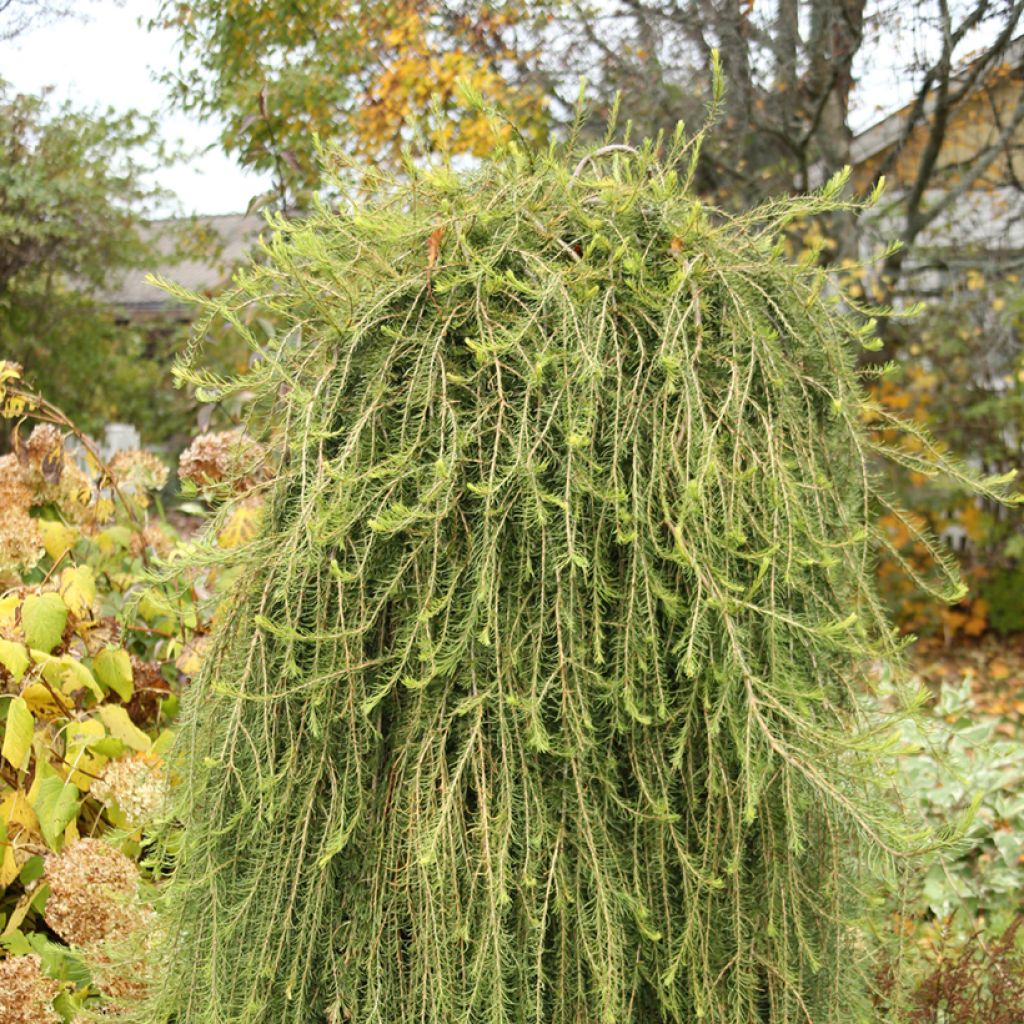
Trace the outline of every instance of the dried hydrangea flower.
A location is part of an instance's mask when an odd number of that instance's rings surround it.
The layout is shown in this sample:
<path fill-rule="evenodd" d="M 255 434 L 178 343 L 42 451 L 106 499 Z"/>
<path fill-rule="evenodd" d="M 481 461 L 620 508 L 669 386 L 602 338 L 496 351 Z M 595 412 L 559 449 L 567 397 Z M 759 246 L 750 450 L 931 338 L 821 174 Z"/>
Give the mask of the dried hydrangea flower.
<path fill-rule="evenodd" d="M 47 857 L 44 877 L 51 891 L 43 912 L 47 925 L 69 945 L 85 946 L 130 932 L 141 924 L 143 912 L 137 901 L 139 874 L 136 864 L 109 844 L 97 839 L 81 838 L 68 844 L 61 853 Z"/>
<path fill-rule="evenodd" d="M 240 429 L 200 435 L 180 456 L 178 473 L 181 479 L 190 481 L 200 488 L 206 488 L 227 482 L 231 483 L 236 493 L 243 493 L 264 478 L 265 472 L 262 464 L 266 455 L 263 447 Z"/>
<path fill-rule="evenodd" d="M 123 492 L 132 494 L 137 502 L 143 506 L 148 503 L 148 492 L 157 491 L 163 488 L 168 479 L 169 469 L 154 453 L 140 449 L 132 449 L 117 452 L 107 465 L 110 475 Z"/>
<path fill-rule="evenodd" d="M 25 447 L 29 465 L 48 479 L 57 476 L 62 472 L 65 459 L 64 435 L 54 424 L 40 423 L 35 426 L 30 435 Z"/>
<path fill-rule="evenodd" d="M 16 507 L 0 507 L 0 579 L 15 578 L 22 572 L 29 570 L 37 564 L 44 552 L 41 535 L 36 521 L 26 512 Z"/>
<path fill-rule="evenodd" d="M 158 758 L 148 754 L 137 754 L 119 758 L 108 763 L 104 769 L 101 778 L 94 781 L 89 789 L 93 796 L 106 803 L 116 803 L 121 810 L 133 825 L 141 826 L 151 820 L 163 798 L 166 780 Z"/>
<path fill-rule="evenodd" d="M 171 551 L 174 545 L 174 540 L 170 537 L 156 524 L 146 524 L 142 530 L 133 532 L 129 544 L 129 550 L 135 557 L 140 556 L 145 549 L 150 549 L 159 557 L 163 557 Z"/>
<path fill-rule="evenodd" d="M 62 433 L 52 424 L 40 424 L 35 427 L 28 439 L 16 455 L 7 456 L 0 460 L 0 506 L 14 504 L 26 510 L 33 506 L 52 503 L 58 506 L 66 519 L 78 523 L 86 520 L 94 495 L 90 479 L 66 452 Z"/>
<path fill-rule="evenodd" d="M 27 510 L 34 502 L 34 492 L 16 455 L 12 453 L 0 457 L 0 508 L 11 504 Z"/>
<path fill-rule="evenodd" d="M 8 957 L 0 961 L 0 1024 L 59 1024 L 61 1019 L 52 1006 L 53 1001 L 63 988 L 60 983 L 41 974 L 41 959 L 35 954 Z"/>
<path fill-rule="evenodd" d="M 138 928 L 126 938 L 91 945 L 82 951 L 94 984 L 108 1000 L 103 1008 L 104 1015 L 115 1017 L 120 1015 L 119 1011 L 142 1001 L 147 994 L 150 986 L 149 964 L 147 953 L 151 945 L 152 930 L 156 923 L 156 915 L 147 907 L 141 911 Z"/>
<path fill-rule="evenodd" d="M 28 515 L 34 498 L 33 489 L 26 481 L 16 455 L 8 454 L 0 458 L 0 579 L 28 570 L 38 562 L 43 553 L 42 539 L 37 522 Z"/>

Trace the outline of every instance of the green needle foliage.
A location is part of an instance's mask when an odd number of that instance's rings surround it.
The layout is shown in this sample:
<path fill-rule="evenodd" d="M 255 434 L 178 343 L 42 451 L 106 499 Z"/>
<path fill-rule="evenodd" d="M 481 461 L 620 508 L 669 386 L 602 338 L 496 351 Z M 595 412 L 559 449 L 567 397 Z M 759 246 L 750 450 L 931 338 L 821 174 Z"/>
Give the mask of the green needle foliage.
<path fill-rule="evenodd" d="M 177 863 L 163 897 L 167 935 L 158 952 L 161 983 L 138 1018 L 152 1024 L 602 1024 L 843 1022 L 869 1019 L 858 992 L 866 948 L 858 930 L 872 878 L 921 842 L 892 813 L 884 784 L 892 737 L 863 711 L 868 659 L 897 657 L 898 645 L 871 586 L 879 496 L 870 467 L 879 447 L 912 468 L 936 470 L 928 440 L 868 407 L 854 364 L 871 326 L 837 302 L 818 266 L 787 261 L 780 239 L 789 220 L 837 210 L 842 179 L 815 195 L 731 219 L 705 207 L 688 191 L 698 140 L 561 156 L 508 148 L 475 171 L 415 170 L 318 209 L 300 223 L 275 222 L 263 261 L 240 277 L 234 293 L 207 302 L 209 317 L 244 326 L 253 305 L 288 325 L 287 339 L 237 382 L 189 374 L 212 397 L 243 388 L 257 393 L 282 456 L 259 538 L 235 553 L 196 552 L 196 563 L 235 561 L 239 581 L 185 710 L 177 792 L 160 848 Z"/>

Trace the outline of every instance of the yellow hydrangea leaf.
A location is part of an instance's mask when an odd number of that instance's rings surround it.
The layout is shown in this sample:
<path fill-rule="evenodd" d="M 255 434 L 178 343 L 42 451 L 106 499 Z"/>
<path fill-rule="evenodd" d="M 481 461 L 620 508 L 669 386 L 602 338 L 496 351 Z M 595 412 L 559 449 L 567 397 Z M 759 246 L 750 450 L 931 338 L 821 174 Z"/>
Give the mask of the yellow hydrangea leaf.
<path fill-rule="evenodd" d="M 97 595 L 95 578 L 91 566 L 83 566 L 65 568 L 61 573 L 59 592 L 70 611 L 80 620 L 92 619 Z"/>
<path fill-rule="evenodd" d="M 112 526 L 97 534 L 94 540 L 102 555 L 111 555 L 118 551 L 127 549 L 131 542 L 132 532 L 127 526 Z"/>
<path fill-rule="evenodd" d="M 38 520 L 37 524 L 42 538 L 44 547 L 48 555 L 55 561 L 61 558 L 76 542 L 79 535 L 77 531 L 58 521 Z"/>
<path fill-rule="evenodd" d="M 31 755 L 34 726 L 34 719 L 24 699 L 18 695 L 10 700 L 4 725 L 4 738 L 0 751 L 0 755 L 18 771 L 24 771 L 28 768 Z"/>
<path fill-rule="evenodd" d="M 175 662 L 176 669 L 189 676 L 194 676 L 199 670 L 205 658 L 210 642 L 209 636 L 204 635 L 195 637 L 187 641 Z"/>
<path fill-rule="evenodd" d="M 30 663 L 27 651 L 24 645 L 13 641 L 0 639 L 0 664 L 10 675 L 15 683 L 19 683 Z"/>
<path fill-rule="evenodd" d="M 41 666 L 43 676 L 53 689 L 69 695 L 81 690 L 88 690 L 99 700 L 103 700 L 103 691 L 92 674 L 86 666 L 72 655 L 53 656 L 40 651 L 30 650 L 30 654 L 35 662 Z"/>
<path fill-rule="evenodd" d="M 22 691 L 22 697 L 35 717 L 41 719 L 51 719 L 66 713 L 66 707 L 61 705 L 54 696 L 50 689 L 41 683 L 32 683 Z"/>
<path fill-rule="evenodd" d="M 18 876 L 19 868 L 14 855 L 13 841 L 10 839 L 8 830 L 4 821 L 0 818 L 0 890 L 6 889 Z"/>
<path fill-rule="evenodd" d="M 27 795 L 20 790 L 9 791 L 0 802 L 0 820 L 6 823 L 8 827 L 16 826 L 29 831 L 38 831 L 38 823 L 35 813 L 30 804 Z"/>
<path fill-rule="evenodd" d="M 120 740 L 128 747 L 136 751 L 145 752 L 149 751 L 152 745 L 151 739 L 132 722 L 125 708 L 121 705 L 103 704 L 98 709 L 98 715 L 112 737 Z"/>
<path fill-rule="evenodd" d="M 95 743 L 106 737 L 106 730 L 103 723 L 94 718 L 71 722 L 67 728 L 65 758 L 70 770 L 69 781 L 82 791 L 88 791 L 95 777 L 99 775 L 109 759 L 102 755 L 92 752 L 89 748 Z"/>
<path fill-rule="evenodd" d="M 262 511 L 262 506 L 250 504 L 238 506 L 233 512 L 225 526 L 217 536 L 218 545 L 225 549 L 233 549 L 252 540 L 257 532 Z"/>
<path fill-rule="evenodd" d="M 151 753 L 155 755 L 164 755 L 172 748 L 176 735 L 176 731 L 169 729 L 163 729 L 152 745 Z"/>
<path fill-rule="evenodd" d="M 16 594 L 12 594 L 0 599 L 0 633 L 9 638 L 13 638 L 22 636 L 17 620 L 17 611 L 22 602 L 22 598 Z"/>

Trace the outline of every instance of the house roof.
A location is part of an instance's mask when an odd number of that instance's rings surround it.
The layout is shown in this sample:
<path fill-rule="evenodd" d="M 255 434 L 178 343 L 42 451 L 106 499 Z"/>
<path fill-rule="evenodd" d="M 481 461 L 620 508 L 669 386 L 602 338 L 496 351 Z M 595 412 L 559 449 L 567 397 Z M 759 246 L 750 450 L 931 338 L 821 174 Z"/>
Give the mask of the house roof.
<path fill-rule="evenodd" d="M 854 137 L 852 141 L 850 159 L 852 165 L 856 166 L 883 152 L 899 140 L 906 125 L 906 121 L 915 101 L 911 101 L 874 123 Z M 1011 40 L 1004 53 L 1002 63 L 1015 65 L 1024 58 L 1024 35 Z M 929 93 L 924 104 L 924 118 L 928 119 L 935 110 L 936 100 L 933 93 Z M 953 75 L 954 81 L 965 76 L 974 65 L 974 61 L 966 61 Z M 984 77 L 975 86 L 976 91 L 984 86 Z"/>
<path fill-rule="evenodd" d="M 256 241 L 266 222 L 260 214 L 230 214 L 189 219 L 174 218 L 152 221 L 144 230 L 144 236 L 153 241 L 161 258 L 152 271 L 192 291 L 207 292 L 215 289 L 227 282 L 233 270 Z M 146 280 L 151 270 L 139 268 L 126 272 L 118 286 L 104 294 L 104 298 L 131 319 L 143 318 L 149 313 L 163 316 L 187 313 L 189 307 Z M 196 232 L 209 232 L 214 253 L 212 257 L 177 259 L 174 251 L 179 243 L 174 230 L 191 223 Z"/>

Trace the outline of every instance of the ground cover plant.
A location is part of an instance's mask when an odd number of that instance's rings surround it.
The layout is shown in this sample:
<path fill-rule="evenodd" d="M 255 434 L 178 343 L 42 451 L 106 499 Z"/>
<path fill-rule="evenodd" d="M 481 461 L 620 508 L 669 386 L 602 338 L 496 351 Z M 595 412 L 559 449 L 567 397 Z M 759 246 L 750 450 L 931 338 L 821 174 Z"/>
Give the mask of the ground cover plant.
<path fill-rule="evenodd" d="M 935 847 L 915 860 L 906 885 L 892 890 L 870 922 L 887 953 L 880 959 L 875 1003 L 879 1018 L 906 1024 L 994 1024 L 1018 1020 L 1024 996 L 1024 957 L 1020 934 L 1024 913 L 1021 897 L 1024 866 L 1024 800 L 1021 795 L 1023 752 L 1020 646 L 990 643 L 949 648 L 919 642 L 911 662 L 917 678 L 927 685 L 932 696 L 923 713 L 901 723 L 902 752 L 898 762 L 897 788 L 904 803 L 941 830 L 959 818 L 970 822 L 954 842 Z"/>
<path fill-rule="evenodd" d="M 873 339 L 871 321 L 842 307 L 813 257 L 795 265 L 783 256 L 788 222 L 843 207 L 841 176 L 817 194 L 731 219 L 705 207 L 688 190 L 699 140 L 679 134 L 634 148 L 534 153 L 513 143 L 473 172 L 406 167 L 402 177 L 366 177 L 300 222 L 273 221 L 264 254 L 227 295 L 206 301 L 206 323 L 230 322 L 243 337 L 254 306 L 285 325 L 274 348 L 252 337 L 255 367 L 241 381 L 186 370 L 205 400 L 252 392 L 278 465 L 257 536 L 230 552 L 192 547 L 193 564 L 232 567 L 231 604 L 183 708 L 174 793 L 152 862 L 174 869 L 159 901 L 169 927 L 153 954 L 158 979 L 150 999 L 128 1015 L 147 1024 L 472 1022 L 839 1022 L 873 1019 L 862 978 L 871 972 L 861 926 L 876 879 L 925 839 L 895 815 L 883 765 L 898 739 L 894 722 L 863 711 L 870 657 L 898 664 L 900 645 L 872 588 L 879 511 L 902 515 L 878 488 L 871 466 L 879 454 L 931 476 L 940 468 L 996 498 L 1007 480 L 973 481 L 920 431 L 867 400 L 854 359 Z M 926 586 L 951 598 L 959 589 L 942 575 Z"/>

